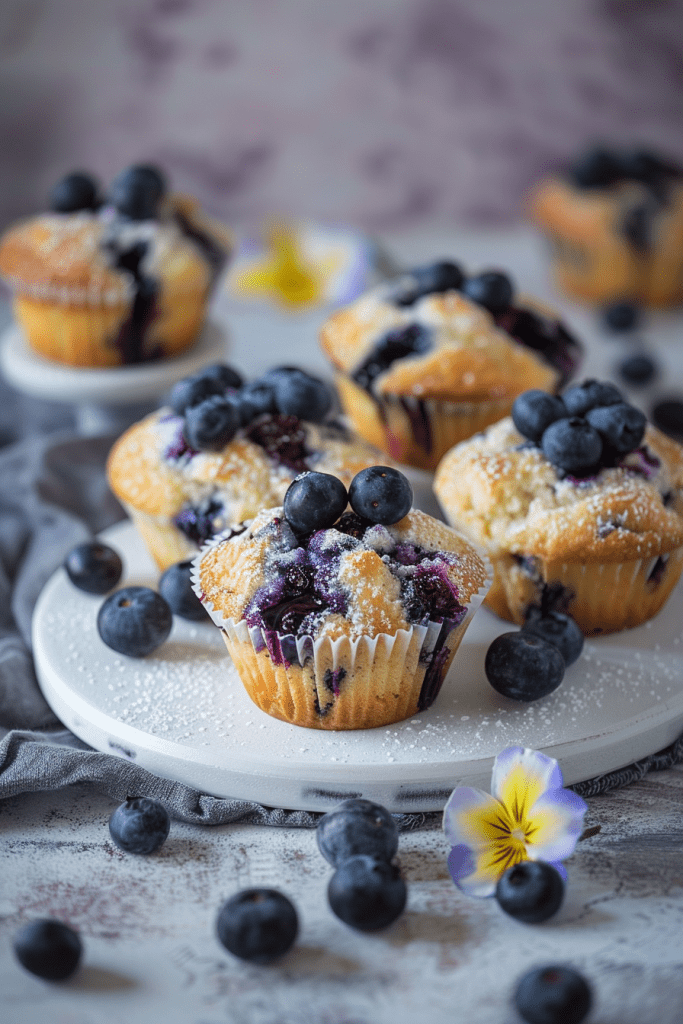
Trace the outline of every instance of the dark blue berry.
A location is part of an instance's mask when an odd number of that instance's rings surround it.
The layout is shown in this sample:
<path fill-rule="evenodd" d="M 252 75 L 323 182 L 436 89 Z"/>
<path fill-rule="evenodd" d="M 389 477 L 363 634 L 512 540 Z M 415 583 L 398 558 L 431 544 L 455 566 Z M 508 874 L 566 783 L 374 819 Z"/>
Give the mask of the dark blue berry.
<path fill-rule="evenodd" d="M 201 372 L 182 379 L 175 384 L 170 395 L 170 406 L 177 415 L 183 415 L 187 410 L 214 395 L 224 394 L 225 390 L 220 381 L 214 375 L 206 375 Z"/>
<path fill-rule="evenodd" d="M 316 836 L 319 849 L 325 859 L 335 867 L 351 857 L 362 854 L 389 861 L 394 857 L 398 848 L 398 830 L 394 818 L 384 807 L 372 801 L 360 798 L 353 798 L 345 801 L 320 819 L 317 826 Z"/>
<path fill-rule="evenodd" d="M 653 408 L 651 414 L 651 419 L 656 426 L 665 433 L 669 434 L 678 439 L 683 438 L 683 401 L 676 399 L 666 399 L 656 404 Z"/>
<path fill-rule="evenodd" d="M 81 172 L 73 172 L 62 178 L 54 187 L 50 195 L 49 204 L 50 211 L 68 213 L 84 210 L 93 210 L 99 205 L 98 192 L 98 183 L 92 175 Z"/>
<path fill-rule="evenodd" d="M 624 212 L 621 222 L 621 231 L 629 243 L 639 252 L 644 253 L 651 247 L 654 224 L 654 217 L 657 210 L 651 204 L 643 202 L 630 207 Z"/>
<path fill-rule="evenodd" d="M 294 906 L 286 896 L 274 889 L 262 888 L 251 888 L 239 892 L 229 899 L 220 910 L 216 926 L 219 940 L 226 949 L 236 957 L 253 963 L 265 965 L 273 962 L 288 952 L 295 942 L 298 931 L 298 917 Z"/>
<path fill-rule="evenodd" d="M 496 887 L 495 896 L 502 909 L 513 918 L 531 924 L 540 923 L 548 919 L 558 911 L 564 898 L 564 882 L 558 871 L 550 863 L 526 860 L 508 868 L 500 878 Z"/>
<path fill-rule="evenodd" d="M 514 291 L 510 278 L 504 272 L 490 271 L 467 279 L 462 286 L 463 293 L 472 301 L 484 307 L 493 313 L 499 313 L 508 307 L 512 302 Z"/>
<path fill-rule="evenodd" d="M 104 601 L 97 616 L 97 625 L 99 636 L 106 645 L 119 653 L 132 657 L 144 657 L 158 648 L 169 636 L 173 623 L 173 614 L 167 602 L 158 594 L 149 588 L 140 586 L 130 586 L 115 592 Z"/>
<path fill-rule="evenodd" d="M 75 930 L 60 921 L 52 919 L 38 919 L 23 926 L 15 934 L 13 940 L 14 953 L 23 967 L 36 976 L 49 981 L 65 981 L 77 970 L 82 954 L 82 944 L 79 936 Z"/>
<path fill-rule="evenodd" d="M 544 455 L 555 467 L 573 475 L 585 475 L 598 468 L 603 450 L 603 444 L 599 433 L 583 419 L 578 417 L 559 420 L 549 426 L 544 433 L 541 440 L 541 447 Z"/>
<path fill-rule="evenodd" d="M 647 184 L 667 173 L 667 164 L 656 154 L 646 149 L 639 148 L 622 151 L 618 157 L 618 161 L 621 174 L 624 178 L 628 178 L 640 181 Z"/>
<path fill-rule="evenodd" d="M 344 923 L 360 931 L 371 932 L 386 928 L 397 919 L 404 910 L 407 898 L 407 890 L 398 865 L 389 861 L 365 855 L 355 855 L 339 864 L 328 885 L 328 898 L 331 909 Z"/>
<path fill-rule="evenodd" d="M 647 386 L 655 377 L 657 373 L 657 364 L 651 356 L 644 354 L 636 354 L 627 357 L 620 362 L 618 368 L 618 372 L 622 379 L 633 387 Z"/>
<path fill-rule="evenodd" d="M 499 693 L 514 700 L 533 701 L 546 696 L 552 692 L 561 684 L 565 670 L 564 659 L 556 646 L 528 632 L 521 631 L 501 634 L 490 645 L 485 658 L 485 673 L 490 684 Z"/>
<path fill-rule="evenodd" d="M 148 165 L 136 165 L 125 170 L 115 178 L 111 185 L 108 198 L 110 203 L 123 215 L 134 221 L 152 219 L 156 217 L 159 205 L 166 188 L 164 177 L 158 169 Z"/>
<path fill-rule="evenodd" d="M 123 563 L 117 552 L 107 545 L 99 542 L 92 542 L 78 545 L 70 551 L 65 560 L 64 567 L 72 583 L 80 589 L 91 594 L 104 595 L 114 588 L 120 580 L 123 572 Z"/>
<path fill-rule="evenodd" d="M 531 970 L 520 979 L 513 999 L 517 1010 L 527 1024 L 581 1024 L 587 1015 L 592 1005 L 592 995 L 590 987 L 581 974 L 570 967 L 559 965 L 549 965 Z"/>
<path fill-rule="evenodd" d="M 189 621 L 202 621 L 208 618 L 208 613 L 192 588 L 191 575 L 192 561 L 183 561 L 170 566 L 161 576 L 159 582 L 159 593 L 166 600 L 174 614 Z"/>
<path fill-rule="evenodd" d="M 201 368 L 200 376 L 214 380 L 219 384 L 222 391 L 226 391 L 230 389 L 240 389 L 244 382 L 242 376 L 232 367 L 226 364 L 218 363 Z"/>
<path fill-rule="evenodd" d="M 464 279 L 463 272 L 457 264 L 449 261 L 441 261 L 431 265 L 411 269 L 410 276 L 406 279 L 402 278 L 393 297 L 394 302 L 398 305 L 404 307 L 412 305 L 425 295 L 459 289 Z"/>
<path fill-rule="evenodd" d="M 251 419 L 264 414 L 273 414 L 277 412 L 273 387 L 267 381 L 257 380 L 243 386 L 240 392 L 240 398 L 246 407 L 251 409 Z"/>
<path fill-rule="evenodd" d="M 538 637 L 554 645 L 560 652 L 567 667 L 574 663 L 580 657 L 584 644 L 584 637 L 581 630 L 573 618 L 561 612 L 551 611 L 541 614 L 540 609 L 532 608 L 529 612 L 522 628 L 524 632 Z"/>
<path fill-rule="evenodd" d="M 277 410 L 281 415 L 292 415 L 304 420 L 316 423 L 322 422 L 332 408 L 333 398 L 331 390 L 327 384 L 301 370 L 297 370 L 279 376 L 274 380 L 273 388 Z"/>
<path fill-rule="evenodd" d="M 516 428 L 523 436 L 535 442 L 539 442 L 545 429 L 552 423 L 567 416 L 567 410 L 561 398 L 536 389 L 524 392 L 516 398 L 512 408 L 512 418 Z"/>
<path fill-rule="evenodd" d="M 367 357 L 354 370 L 352 376 L 355 382 L 362 388 L 369 392 L 375 379 L 389 368 L 395 361 L 411 356 L 424 354 L 431 349 L 433 342 L 432 330 L 421 324 L 411 323 L 404 327 L 390 331 L 379 339 Z"/>
<path fill-rule="evenodd" d="M 573 386 L 567 389 L 562 396 L 565 406 L 570 416 L 583 416 L 591 409 L 596 407 L 613 405 L 624 401 L 624 397 L 617 387 L 611 383 L 592 380 L 586 380 L 582 384 Z"/>
<path fill-rule="evenodd" d="M 630 404 L 623 402 L 606 407 L 600 407 L 589 410 L 586 415 L 586 420 L 600 435 L 605 443 L 618 455 L 624 455 L 638 447 L 643 439 L 647 422 L 645 414 L 640 410 Z"/>
<path fill-rule="evenodd" d="M 289 487 L 284 498 L 284 515 L 294 531 L 299 534 L 306 534 L 333 526 L 347 507 L 348 494 L 342 481 L 332 475 L 318 472 L 306 472 L 295 479 Z"/>
<path fill-rule="evenodd" d="M 373 466 L 360 471 L 352 480 L 349 490 L 349 501 L 354 512 L 373 523 L 391 525 L 401 520 L 411 510 L 413 499 L 412 486 L 406 477 L 398 470 L 383 466 Z"/>
<path fill-rule="evenodd" d="M 582 188 L 597 188 L 606 187 L 614 183 L 621 175 L 618 158 L 614 153 L 602 147 L 595 147 L 582 154 L 570 168 L 570 175 L 576 185 Z"/>
<path fill-rule="evenodd" d="M 602 312 L 602 319 L 606 327 L 617 333 L 626 332 L 631 330 L 638 325 L 640 317 L 640 312 L 639 307 L 632 302 L 623 300 L 613 302 L 604 308 Z"/>
<path fill-rule="evenodd" d="M 109 821 L 109 829 L 112 840 L 124 852 L 141 855 L 148 855 L 157 851 L 167 839 L 170 829 L 170 817 L 165 807 L 158 801 L 143 797 L 128 797 L 112 814 Z"/>
<path fill-rule="evenodd" d="M 189 407 L 186 411 L 183 434 L 189 445 L 197 451 L 219 452 L 230 442 L 241 425 L 241 415 L 239 399 L 234 396 L 216 394 L 204 399 L 200 404 Z"/>

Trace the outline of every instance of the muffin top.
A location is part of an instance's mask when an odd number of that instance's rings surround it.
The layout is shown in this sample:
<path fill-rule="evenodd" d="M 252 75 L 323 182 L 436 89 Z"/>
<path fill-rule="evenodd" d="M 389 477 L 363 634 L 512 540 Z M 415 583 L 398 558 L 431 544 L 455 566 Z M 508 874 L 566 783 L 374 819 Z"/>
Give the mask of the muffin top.
<path fill-rule="evenodd" d="M 457 532 L 414 508 L 394 524 L 388 526 L 369 522 L 351 511 L 345 511 L 334 525 L 303 537 L 294 533 L 281 506 L 262 511 L 251 523 L 217 541 L 203 551 L 195 563 L 195 587 L 216 621 L 223 619 L 243 620 L 250 627 L 272 630 L 284 635 L 358 639 L 362 635 L 390 634 L 432 621 L 458 623 L 465 617 L 470 599 L 487 582 L 487 567 L 478 554 Z"/>
<path fill-rule="evenodd" d="M 371 394 L 408 396 L 458 401 L 500 399 L 518 394 L 526 386 L 552 390 L 572 373 L 581 351 L 578 344 L 553 315 L 515 297 L 508 276 L 494 271 L 466 279 L 456 264 L 443 263 L 417 269 L 372 289 L 350 305 L 334 313 L 321 328 L 321 345 L 333 364 Z M 446 274 L 439 268 L 452 268 Z"/>

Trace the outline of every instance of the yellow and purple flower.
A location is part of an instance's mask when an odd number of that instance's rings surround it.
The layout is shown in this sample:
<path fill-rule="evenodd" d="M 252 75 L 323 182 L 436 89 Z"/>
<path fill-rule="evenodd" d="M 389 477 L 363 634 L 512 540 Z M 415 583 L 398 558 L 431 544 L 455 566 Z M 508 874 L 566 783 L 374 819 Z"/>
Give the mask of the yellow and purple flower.
<path fill-rule="evenodd" d="M 563 777 L 557 761 L 539 752 L 519 747 L 508 747 L 497 756 L 493 764 L 491 795 L 470 787 L 457 787 L 451 795 L 444 810 L 443 828 L 452 848 L 448 861 L 449 870 L 456 885 L 467 894 L 482 897 L 493 895 L 498 879 L 511 866 L 523 860 L 541 860 L 551 863 L 566 878 L 561 862 L 570 856 L 581 833 L 587 806 L 583 799 L 563 786 Z"/>

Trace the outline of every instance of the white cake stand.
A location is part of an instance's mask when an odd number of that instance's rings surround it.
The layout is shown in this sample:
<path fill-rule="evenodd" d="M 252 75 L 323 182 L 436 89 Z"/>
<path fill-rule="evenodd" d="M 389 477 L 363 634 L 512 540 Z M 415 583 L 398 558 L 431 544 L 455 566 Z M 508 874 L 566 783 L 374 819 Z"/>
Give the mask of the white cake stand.
<path fill-rule="evenodd" d="M 225 359 L 228 341 L 224 325 L 207 320 L 193 348 L 174 358 L 141 364 L 111 368 L 76 368 L 45 359 L 29 347 L 19 327 L 14 324 L 4 330 L 0 336 L 0 367 L 7 381 L 21 392 L 35 398 L 66 403 L 75 405 L 78 433 L 91 436 L 118 431 L 147 411 L 179 380 L 209 363 Z"/>

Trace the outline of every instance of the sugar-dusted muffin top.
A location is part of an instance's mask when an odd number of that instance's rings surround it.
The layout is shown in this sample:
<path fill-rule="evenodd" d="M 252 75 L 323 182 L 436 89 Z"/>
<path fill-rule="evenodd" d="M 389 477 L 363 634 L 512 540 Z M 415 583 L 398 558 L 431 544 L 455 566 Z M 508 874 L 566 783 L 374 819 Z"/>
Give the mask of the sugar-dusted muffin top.
<path fill-rule="evenodd" d="M 458 623 L 464 618 L 470 599 L 487 581 L 487 564 L 457 532 L 415 508 L 392 526 L 367 523 L 352 511 L 344 512 L 333 527 L 316 531 L 302 539 L 293 532 L 280 506 L 262 511 L 252 522 L 209 547 L 195 560 L 196 589 L 215 617 L 245 621 L 248 626 L 274 630 L 286 635 L 357 639 L 363 635 L 391 634 L 429 621 Z"/>
<path fill-rule="evenodd" d="M 683 544 L 683 449 L 649 424 L 639 447 L 612 463 L 580 477 L 557 470 L 540 448 L 522 437 L 509 416 L 475 437 L 454 447 L 443 459 L 436 472 L 434 490 L 449 519 L 471 539 L 493 554 L 500 552 L 530 554 L 547 560 L 588 563 L 625 561 L 668 552 Z"/>

